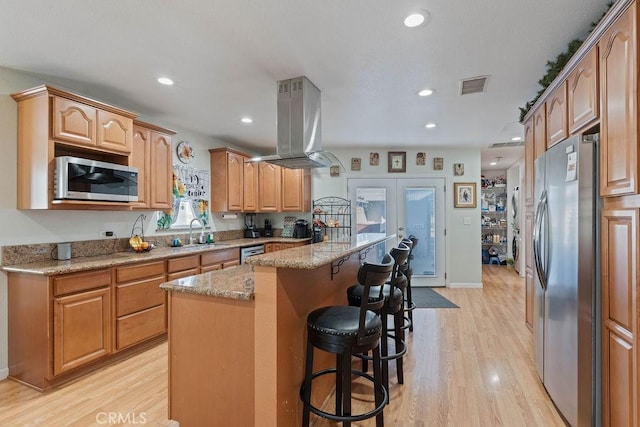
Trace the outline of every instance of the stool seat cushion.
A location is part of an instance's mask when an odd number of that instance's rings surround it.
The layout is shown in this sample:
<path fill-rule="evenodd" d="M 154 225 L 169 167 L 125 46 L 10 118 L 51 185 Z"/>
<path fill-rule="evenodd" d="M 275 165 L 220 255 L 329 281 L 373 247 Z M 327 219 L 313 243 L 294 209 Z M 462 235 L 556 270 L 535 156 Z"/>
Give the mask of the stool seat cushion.
<path fill-rule="evenodd" d="M 307 318 L 307 325 L 309 330 L 317 334 L 329 335 L 348 338 L 349 337 L 357 338 L 359 326 L 359 315 L 360 311 L 359 307 L 347 306 L 331 306 L 317 309 L 310 313 Z M 374 336 L 381 333 L 382 325 L 380 317 L 375 312 L 367 311 L 365 318 L 365 336 Z"/>
<path fill-rule="evenodd" d="M 395 307 L 403 302 L 403 295 L 401 290 L 393 286 L 393 295 L 391 292 L 392 287 L 389 285 L 384 285 L 382 294 L 385 300 L 384 307 Z M 347 293 L 348 299 L 350 304 L 360 305 L 361 300 L 364 287 L 358 284 L 348 288 Z M 371 286 L 369 294 L 369 301 L 376 301 L 380 291 L 379 286 Z"/>

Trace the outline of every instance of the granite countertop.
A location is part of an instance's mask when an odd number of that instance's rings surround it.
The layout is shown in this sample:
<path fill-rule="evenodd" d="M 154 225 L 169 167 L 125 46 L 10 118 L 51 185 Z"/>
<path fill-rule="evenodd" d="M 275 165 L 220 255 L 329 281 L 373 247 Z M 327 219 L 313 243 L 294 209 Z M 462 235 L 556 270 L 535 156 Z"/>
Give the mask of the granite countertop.
<path fill-rule="evenodd" d="M 159 288 L 169 291 L 190 293 L 200 295 L 228 298 L 246 300 L 250 300 L 254 298 L 254 276 L 252 267 L 247 264 L 223 269 L 162 283 Z"/>
<path fill-rule="evenodd" d="M 313 244 L 265 254 L 249 257 L 245 262 L 250 265 L 302 269 L 314 269 L 338 260 L 379 243 L 395 237 L 395 234 L 378 238 L 358 241 L 340 242 L 335 242 L 331 241 Z"/>
<path fill-rule="evenodd" d="M 69 260 L 54 260 L 23 264 L 7 265 L 1 267 L 2 271 L 46 275 L 55 275 L 110 267 L 146 261 L 150 261 L 189 255 L 214 250 L 220 250 L 245 247 L 272 242 L 295 242 L 304 241 L 310 239 L 298 239 L 277 237 L 251 239 L 247 238 L 227 240 L 213 244 L 200 244 L 177 247 L 163 247 L 144 252 L 138 253 L 132 251 L 118 252 L 105 255 L 85 257 L 76 257 Z"/>

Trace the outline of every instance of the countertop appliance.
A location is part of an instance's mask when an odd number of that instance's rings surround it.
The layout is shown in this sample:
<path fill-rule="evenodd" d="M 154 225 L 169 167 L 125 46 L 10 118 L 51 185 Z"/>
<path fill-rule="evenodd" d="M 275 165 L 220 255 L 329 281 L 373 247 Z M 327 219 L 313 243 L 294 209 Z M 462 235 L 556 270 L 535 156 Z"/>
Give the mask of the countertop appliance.
<path fill-rule="evenodd" d="M 303 219 L 299 219 L 295 221 L 293 237 L 296 238 L 306 238 L 310 237 L 309 221 Z"/>
<path fill-rule="evenodd" d="M 244 247 L 240 249 L 240 260 L 241 264 L 244 264 L 246 259 L 249 257 L 261 254 L 265 253 L 264 252 L 264 244 L 259 244 L 261 245 L 256 245 L 248 247 Z"/>
<path fill-rule="evenodd" d="M 245 238 L 256 238 L 260 237 L 259 232 L 255 223 L 255 213 L 246 213 L 245 216 L 245 225 L 246 227 L 244 235 Z"/>
<path fill-rule="evenodd" d="M 54 199 L 88 200 L 134 202 L 138 201 L 138 168 L 69 156 L 55 157 L 54 190 Z"/>
<path fill-rule="evenodd" d="M 272 237 L 273 235 L 273 231 L 272 224 L 270 219 L 265 219 L 264 222 L 264 237 Z"/>
<path fill-rule="evenodd" d="M 535 196 L 536 204 L 533 235 L 535 277 L 533 309 L 534 357 L 537 371 L 549 395 L 565 419 L 572 426 L 585 426 L 600 425 L 601 415 L 601 326 L 599 274 L 599 226 L 600 203 L 597 181 L 597 135 L 580 135 L 568 139 L 552 147 L 535 161 Z"/>

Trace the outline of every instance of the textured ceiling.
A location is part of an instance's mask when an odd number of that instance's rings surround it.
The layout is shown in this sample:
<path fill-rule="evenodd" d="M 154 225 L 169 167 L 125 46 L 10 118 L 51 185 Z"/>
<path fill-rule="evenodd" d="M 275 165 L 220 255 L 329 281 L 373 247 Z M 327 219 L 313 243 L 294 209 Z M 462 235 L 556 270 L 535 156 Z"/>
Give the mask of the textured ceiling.
<path fill-rule="evenodd" d="M 271 154 L 276 148 L 276 81 L 305 74 L 322 92 L 323 148 L 368 146 L 413 148 L 487 146 L 523 135 L 518 120 L 518 108 L 534 97 L 547 60 L 564 50 L 569 40 L 587 35 L 591 22 L 599 18 L 609 0 L 394 0 L 179 0 L 93 1 L 79 0 L 0 0 L 0 66 L 39 74 L 53 81 L 72 81 L 86 89 L 82 93 L 152 116 L 167 126 L 179 126 Z M 459 96 L 460 79 L 489 75 L 485 93 Z M 430 10 L 430 24 L 407 30 L 401 23 L 407 13 L 419 8 Z M 490 149 L 483 153 L 483 163 L 501 155 L 503 167 L 512 163 L 509 151 L 521 155 L 522 148 L 498 153 Z M 177 82 L 172 88 L 156 84 L 156 77 L 167 75 Z M 419 98 L 415 92 L 426 87 L 436 90 L 430 98 Z M 239 121 L 246 114 L 254 119 L 250 126 Z M 439 125 L 433 130 L 423 128 L 430 120 Z"/>

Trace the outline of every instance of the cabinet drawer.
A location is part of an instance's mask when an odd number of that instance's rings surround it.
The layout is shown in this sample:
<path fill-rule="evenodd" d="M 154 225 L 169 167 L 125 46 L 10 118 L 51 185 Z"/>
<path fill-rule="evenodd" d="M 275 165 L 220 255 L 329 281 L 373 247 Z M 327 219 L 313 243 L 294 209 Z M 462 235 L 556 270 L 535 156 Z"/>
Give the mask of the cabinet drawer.
<path fill-rule="evenodd" d="M 166 316 L 165 305 L 161 305 L 117 319 L 116 324 L 116 345 L 119 350 L 166 332 Z"/>
<path fill-rule="evenodd" d="M 193 255 L 177 258 L 169 259 L 167 263 L 167 272 L 170 273 L 178 272 L 195 268 L 199 268 L 199 255 Z"/>
<path fill-rule="evenodd" d="M 233 260 L 225 262 L 222 265 L 223 268 L 226 268 L 234 266 L 240 265 L 240 260 L 238 259 L 234 260 Z"/>
<path fill-rule="evenodd" d="M 107 286 L 111 285 L 111 271 L 107 269 L 102 270 L 98 270 L 81 273 L 75 273 L 63 276 L 56 277 L 53 279 L 54 287 L 54 296 L 58 296 L 96 288 Z"/>
<path fill-rule="evenodd" d="M 118 267 L 116 270 L 116 283 L 122 283 L 142 279 L 146 279 L 157 276 L 164 276 L 164 261 L 156 261 L 158 262 L 153 262 L 124 267 Z"/>
<path fill-rule="evenodd" d="M 185 277 L 192 276 L 200 274 L 200 269 L 196 267 L 188 270 L 185 270 L 173 273 L 169 273 L 167 276 L 167 281 L 170 281 Z"/>
<path fill-rule="evenodd" d="M 132 313 L 165 303 L 165 292 L 158 287 L 164 281 L 164 277 L 140 282 L 116 286 L 117 317 L 123 316 Z"/>
<path fill-rule="evenodd" d="M 204 266 L 200 268 L 200 273 L 206 273 L 212 271 L 219 270 L 223 268 L 223 265 L 221 264 L 211 264 L 213 265 Z"/>
<path fill-rule="evenodd" d="M 229 249 L 211 251 L 206 253 L 201 254 L 201 266 L 206 266 L 214 264 L 218 264 L 222 262 L 235 260 L 238 259 L 239 261 L 239 248 L 231 248 Z"/>

